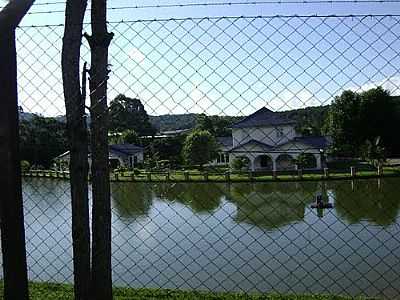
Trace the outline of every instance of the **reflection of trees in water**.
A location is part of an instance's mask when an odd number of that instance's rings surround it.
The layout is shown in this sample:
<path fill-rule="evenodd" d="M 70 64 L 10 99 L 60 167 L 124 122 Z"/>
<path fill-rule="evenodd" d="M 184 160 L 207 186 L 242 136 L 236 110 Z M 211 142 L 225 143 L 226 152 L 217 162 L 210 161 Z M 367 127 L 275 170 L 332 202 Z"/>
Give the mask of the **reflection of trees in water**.
<path fill-rule="evenodd" d="M 114 205 L 114 207 L 121 218 L 131 219 L 135 219 L 141 216 L 147 216 L 151 207 L 153 198 L 152 186 L 147 183 L 112 183 L 111 186 L 112 197 Z"/>
<path fill-rule="evenodd" d="M 325 186 L 332 191 L 332 195 L 335 199 L 335 210 L 339 217 L 352 224 L 365 220 L 380 225 L 386 226 L 394 223 L 400 209 L 400 197 L 398 196 L 399 180 L 395 178 L 381 179 L 381 189 L 378 189 L 377 180 L 361 180 L 355 181 L 355 191 L 352 191 L 351 181 L 340 181 L 323 183 L 319 182 L 293 182 L 271 183 L 233 183 L 229 184 L 215 183 L 161 183 L 157 184 L 141 183 L 112 183 L 111 187 L 114 207 L 121 218 L 134 219 L 138 217 L 148 215 L 154 196 L 162 200 L 181 203 L 189 207 L 196 213 L 210 213 L 216 210 L 221 204 L 222 199 L 226 198 L 237 206 L 237 210 L 235 218 L 236 222 L 244 222 L 269 229 L 273 229 L 303 220 L 306 206 L 313 202 L 316 192 L 325 191 Z"/>
<path fill-rule="evenodd" d="M 236 222 L 244 222 L 269 229 L 273 229 L 303 220 L 306 206 L 313 201 L 314 196 L 320 187 L 317 182 L 306 182 L 300 183 L 288 182 L 286 183 L 253 183 L 255 184 L 244 183 L 232 184 L 230 200 L 237 205 L 237 212 L 235 218 Z"/>
<path fill-rule="evenodd" d="M 155 193 L 160 199 L 172 202 L 178 202 L 188 206 L 196 213 L 209 213 L 214 211 L 220 206 L 222 198 L 226 195 L 226 184 L 210 183 L 162 183 L 155 186 Z"/>
<path fill-rule="evenodd" d="M 334 191 L 336 212 L 339 216 L 347 221 L 351 224 L 358 223 L 363 220 L 372 222 L 378 225 L 387 226 L 395 223 L 400 207 L 399 186 L 399 180 L 394 178 L 388 178 L 386 179 L 381 179 L 381 186 L 379 189 L 377 179 L 371 180 L 359 180 L 354 182 L 355 188 L 353 192 L 350 181 L 341 181 L 330 183 L 330 185 Z"/>

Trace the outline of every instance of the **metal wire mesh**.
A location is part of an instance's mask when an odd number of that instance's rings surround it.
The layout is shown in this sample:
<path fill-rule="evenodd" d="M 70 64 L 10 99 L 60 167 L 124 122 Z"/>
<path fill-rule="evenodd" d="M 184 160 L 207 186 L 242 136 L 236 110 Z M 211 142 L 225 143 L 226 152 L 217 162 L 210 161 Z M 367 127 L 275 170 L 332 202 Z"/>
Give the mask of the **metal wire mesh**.
<path fill-rule="evenodd" d="M 341 167 L 329 168 L 328 137 L 323 136 L 322 123 L 314 119 L 325 117 L 334 98 L 346 90 L 359 92 L 382 85 L 395 99 L 399 92 L 400 16 L 295 16 L 168 19 L 110 23 L 108 29 L 115 34 L 110 50 L 109 101 L 122 95 L 140 100 L 139 111 L 145 110 L 154 129 L 152 134 L 138 132 L 143 148 L 129 159 L 114 156 L 116 152 L 128 151 L 117 147 L 110 156 L 120 164 L 111 174 L 113 251 L 113 282 L 115 286 L 238 292 L 319 293 L 376 296 L 393 299 L 400 296 L 399 178 L 357 179 L 355 173 L 340 181 L 329 180 Z M 70 194 L 68 175 L 55 158 L 67 150 L 65 135 L 65 113 L 60 65 L 63 27 L 59 26 L 19 27 L 17 33 L 19 96 L 21 100 L 21 128 L 28 128 L 22 146 L 26 147 L 25 159 L 35 166 L 26 171 L 23 183 L 29 275 L 31 281 L 71 283 L 73 279 Z M 219 128 L 212 132 L 219 143 L 219 155 L 200 169 L 192 168 L 179 156 L 183 141 L 198 123 L 206 117 L 226 118 L 219 137 Z M 306 127 L 313 126 L 311 133 L 299 132 L 300 112 L 309 107 L 316 109 Z M 314 209 L 310 207 L 317 193 L 334 205 L 333 209 Z M 311 154 L 312 167 L 299 168 L 299 154 Z M 239 157 L 247 159 L 235 173 L 230 164 Z M 83 44 L 82 61 L 89 61 L 89 47 Z M 375 176 L 377 171 L 364 166 L 367 177 Z M 111 133 L 118 135 L 121 128 L 114 128 Z M 48 134 L 58 131 L 58 137 Z"/>

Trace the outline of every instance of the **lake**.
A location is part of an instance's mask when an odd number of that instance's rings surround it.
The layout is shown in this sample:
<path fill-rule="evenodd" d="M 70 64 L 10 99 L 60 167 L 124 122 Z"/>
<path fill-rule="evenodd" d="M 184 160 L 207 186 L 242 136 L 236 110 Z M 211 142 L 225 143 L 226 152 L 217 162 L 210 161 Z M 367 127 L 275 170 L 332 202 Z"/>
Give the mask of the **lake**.
<path fill-rule="evenodd" d="M 118 286 L 190 289 L 220 291 L 320 293 L 378 296 L 392 299 L 400 296 L 400 196 L 400 178 L 373 180 L 283 183 L 112 183 L 113 281 Z M 23 184 L 29 276 L 32 281 L 72 282 L 71 214 L 68 181 L 33 178 L 25 178 Z M 318 211 L 309 207 L 318 191 L 334 204 L 334 208 Z"/>

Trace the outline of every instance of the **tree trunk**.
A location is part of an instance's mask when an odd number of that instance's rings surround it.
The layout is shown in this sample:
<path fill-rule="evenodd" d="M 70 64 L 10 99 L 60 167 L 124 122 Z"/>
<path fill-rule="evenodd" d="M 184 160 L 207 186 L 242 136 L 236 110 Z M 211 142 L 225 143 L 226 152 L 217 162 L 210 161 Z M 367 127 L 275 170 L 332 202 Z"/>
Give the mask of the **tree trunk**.
<path fill-rule="evenodd" d="M 8 300 L 17 299 L 25 300 L 29 299 L 28 288 L 23 207 L 19 145 L 19 125 L 17 83 L 17 69 L 15 35 L 15 29 L 34 1 L 20 0 L 10 2 L 0 13 L 0 96 L 1 105 L 0 114 L 0 165 L 3 169 L 0 173 L 0 188 L 2 192 L 0 206 L 1 238 L 1 245 L 3 257 L 4 299 Z"/>
<path fill-rule="evenodd" d="M 68 0 L 66 4 L 65 27 L 62 51 L 62 71 L 67 123 L 67 129 L 69 141 L 70 155 L 70 181 L 71 187 L 72 221 L 73 255 L 74 269 L 74 290 L 75 300 L 85 300 L 90 298 L 90 238 L 89 217 L 88 194 L 88 138 L 85 114 L 85 98 L 83 88 L 81 93 L 80 80 L 80 49 L 82 41 L 82 29 L 84 16 L 87 5 L 87 0 Z M 82 81 L 84 85 L 84 75 Z"/>
<path fill-rule="evenodd" d="M 108 71 L 107 67 L 108 63 L 108 48 L 112 38 L 113 34 L 107 32 L 106 19 L 106 0 L 92 0 L 92 9 L 91 13 L 92 27 L 92 37 L 86 34 L 91 50 L 91 64 L 89 86 L 90 84 L 91 112 L 91 139 L 92 161 L 92 196 L 93 200 L 92 219 L 92 298 L 98 300 L 112 300 L 112 292 L 111 255 L 111 210 L 110 191 L 108 137 L 108 122 L 107 89 Z"/>

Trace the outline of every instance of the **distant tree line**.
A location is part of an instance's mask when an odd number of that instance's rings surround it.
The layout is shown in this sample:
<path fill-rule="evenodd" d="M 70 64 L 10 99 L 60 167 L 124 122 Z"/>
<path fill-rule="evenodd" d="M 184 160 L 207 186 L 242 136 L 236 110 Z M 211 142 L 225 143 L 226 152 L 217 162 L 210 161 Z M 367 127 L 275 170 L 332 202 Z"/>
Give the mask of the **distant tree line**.
<path fill-rule="evenodd" d="M 335 97 L 330 105 L 279 112 L 287 117 L 297 121 L 296 130 L 304 136 L 314 136 L 327 135 L 331 136 L 333 143 L 331 151 L 335 156 L 362 157 L 378 157 L 383 155 L 388 156 L 400 154 L 400 140 L 397 135 L 396 127 L 400 120 L 400 97 L 394 97 L 382 88 L 378 87 L 364 92 L 345 91 L 340 95 Z M 222 116 L 210 116 L 203 114 L 166 115 L 157 117 L 149 116 L 140 100 L 136 98 L 130 98 L 119 94 L 110 104 L 110 143 L 131 143 L 143 146 L 150 164 L 156 166 L 155 161 L 168 161 L 173 167 L 189 163 L 198 163 L 195 159 L 188 154 L 188 149 L 192 149 L 197 137 L 202 136 L 207 132 L 213 140 L 207 145 L 215 145 L 209 148 L 211 157 L 215 156 L 216 137 L 231 136 L 230 126 L 242 117 Z M 44 167 L 50 167 L 53 159 L 67 150 L 66 129 L 62 118 L 51 118 L 25 113 L 26 118 L 22 118 L 20 129 L 20 140 L 22 159 Z M 192 129 L 190 133 L 163 138 L 152 138 L 161 129 L 156 126 L 162 126 L 163 130 Z"/>

